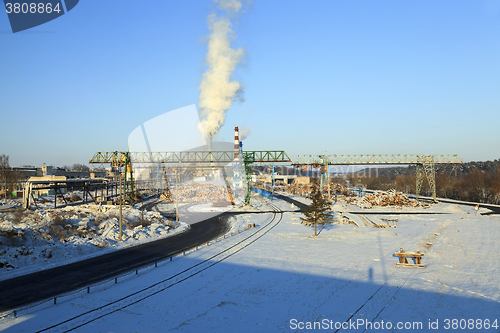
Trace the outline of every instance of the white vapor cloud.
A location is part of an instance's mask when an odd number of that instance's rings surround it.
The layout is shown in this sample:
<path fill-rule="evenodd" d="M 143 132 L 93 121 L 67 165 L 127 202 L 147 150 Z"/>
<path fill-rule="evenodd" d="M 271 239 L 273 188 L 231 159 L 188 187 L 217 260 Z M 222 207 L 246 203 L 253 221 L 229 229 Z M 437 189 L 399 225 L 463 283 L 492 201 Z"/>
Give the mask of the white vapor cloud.
<path fill-rule="evenodd" d="M 239 138 L 240 140 L 244 140 L 250 135 L 251 131 L 248 127 L 243 127 L 239 128 Z"/>
<path fill-rule="evenodd" d="M 232 104 L 233 100 L 243 101 L 243 90 L 242 86 L 239 82 L 235 81 L 232 75 L 236 67 L 241 61 L 244 55 L 244 50 L 240 48 L 236 49 L 231 49 L 231 41 L 235 37 L 230 20 L 226 17 L 219 17 L 215 14 L 210 14 L 208 18 L 208 25 L 211 32 L 208 42 L 208 49 L 206 57 L 208 68 L 203 75 L 199 88 L 199 102 L 198 107 L 200 111 L 201 124 L 200 125 L 204 133 L 211 137 L 219 132 L 224 123 L 226 111 L 230 109 Z M 241 2 L 234 0 L 214 0 L 223 9 L 228 13 L 237 13 L 241 8 Z"/>

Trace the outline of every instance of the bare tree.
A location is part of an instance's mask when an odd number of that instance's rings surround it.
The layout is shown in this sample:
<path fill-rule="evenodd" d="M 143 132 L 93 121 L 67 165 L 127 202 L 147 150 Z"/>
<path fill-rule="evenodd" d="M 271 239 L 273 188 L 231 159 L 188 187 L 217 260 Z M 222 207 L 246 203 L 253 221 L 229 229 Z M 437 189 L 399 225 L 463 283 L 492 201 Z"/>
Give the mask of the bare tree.
<path fill-rule="evenodd" d="M 5 203 L 7 199 L 7 183 L 8 173 L 10 169 L 9 161 L 9 157 L 4 154 L 0 155 L 0 178 L 4 184 L 3 189 L 4 187 L 4 193 Z"/>
<path fill-rule="evenodd" d="M 72 170 L 77 171 L 88 171 L 91 169 L 87 166 L 82 164 L 80 164 L 76 163 L 78 164 L 73 164 L 72 169 Z"/>
<path fill-rule="evenodd" d="M 493 203 L 498 204 L 500 201 L 500 166 L 496 172 L 496 174 L 492 181 L 492 191 L 494 194 Z"/>

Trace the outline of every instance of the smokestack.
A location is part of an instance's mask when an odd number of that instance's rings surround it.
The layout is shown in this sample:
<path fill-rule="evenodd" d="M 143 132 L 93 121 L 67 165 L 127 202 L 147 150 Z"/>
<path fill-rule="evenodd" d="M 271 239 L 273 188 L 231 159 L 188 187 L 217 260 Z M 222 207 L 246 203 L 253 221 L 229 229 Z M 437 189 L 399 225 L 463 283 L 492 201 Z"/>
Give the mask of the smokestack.
<path fill-rule="evenodd" d="M 212 151 L 212 144 L 213 138 L 213 134 L 209 133 L 207 142 L 208 151 Z"/>
<path fill-rule="evenodd" d="M 239 136 L 239 131 L 238 126 L 235 126 L 235 130 L 234 147 L 234 159 L 237 160 L 239 159 L 239 154 L 240 148 L 239 150 L 240 145 Z"/>

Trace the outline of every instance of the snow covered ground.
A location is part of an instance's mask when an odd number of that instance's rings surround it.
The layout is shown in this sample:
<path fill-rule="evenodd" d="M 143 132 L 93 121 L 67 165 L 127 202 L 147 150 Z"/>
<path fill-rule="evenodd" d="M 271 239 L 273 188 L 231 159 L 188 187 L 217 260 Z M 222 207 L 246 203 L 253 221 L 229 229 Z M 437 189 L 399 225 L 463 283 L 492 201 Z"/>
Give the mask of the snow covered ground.
<path fill-rule="evenodd" d="M 119 211 L 117 206 L 82 205 L 53 209 L 53 202 L 50 197 L 45 203 L 39 203 L 39 209 L 35 211 L 15 212 L 6 212 L 0 209 L 0 281 L 17 276 L 74 262 L 120 249 L 171 236 L 188 229 L 188 224 L 228 211 L 253 212 L 274 211 L 268 200 L 253 193 L 252 206 L 237 206 L 213 207 L 211 203 L 182 203 L 178 205 L 181 221 L 179 225 L 162 217 L 159 212 L 144 211 L 144 224 L 142 220 L 141 203 L 123 209 L 123 233 L 122 242 L 118 241 L 119 229 L 118 217 Z M 248 218 L 242 218 L 232 223 L 230 233 L 246 228 Z M 175 203 L 161 203 L 163 211 L 175 214 Z M 280 200 L 275 203 L 282 210 L 298 209 L 290 204 Z M 21 199 L 13 199 L 4 208 L 20 207 Z"/>
<path fill-rule="evenodd" d="M 300 224 L 300 213 L 287 212 L 280 223 L 272 229 L 266 224 L 274 218 L 272 213 L 238 215 L 232 218 L 232 224 L 241 226 L 256 222 L 256 227 L 190 253 L 128 277 L 116 284 L 112 282 L 97 287 L 88 294 L 84 292 L 58 300 L 56 306 L 50 302 L 18 313 L 18 318 L 6 318 L 0 322 L 0 330 L 7 332 L 37 331 L 90 311 L 74 320 L 50 330 L 58 333 L 80 325 L 75 332 L 159 332 L 170 331 L 193 332 L 271 332 L 306 331 L 310 328 L 336 330 L 352 332 L 460 331 L 460 325 L 470 332 L 498 332 L 500 323 L 500 242 L 500 217 L 496 215 L 483 216 L 475 214 L 472 207 L 459 207 L 449 204 L 431 206 L 437 214 L 424 214 L 370 215 L 372 219 L 397 218 L 396 228 L 371 228 L 349 224 L 327 226 L 316 238 L 312 229 Z M 425 254 L 422 261 L 426 268 L 395 267 L 399 259 L 393 255 L 401 248 L 410 251 L 419 250 Z M 232 245 L 250 240 L 244 240 L 259 229 L 253 239 L 267 231 L 265 235 L 238 252 Z M 134 293 L 138 293 L 109 306 L 105 304 Z M 232 255 L 221 261 L 221 256 L 212 257 L 225 250 L 223 256 Z M 355 207 L 346 206 L 346 211 L 352 211 Z"/>
<path fill-rule="evenodd" d="M 163 217 L 157 212 L 144 211 L 144 221 L 139 206 L 123 208 L 122 241 L 119 241 L 119 210 L 117 206 L 80 205 L 55 209 L 47 207 L 33 211 L 0 212 L 0 281 L 39 270 L 54 267 L 85 259 L 119 249 L 140 244 L 176 234 L 187 230 L 188 226 L 182 222 L 178 224 Z"/>

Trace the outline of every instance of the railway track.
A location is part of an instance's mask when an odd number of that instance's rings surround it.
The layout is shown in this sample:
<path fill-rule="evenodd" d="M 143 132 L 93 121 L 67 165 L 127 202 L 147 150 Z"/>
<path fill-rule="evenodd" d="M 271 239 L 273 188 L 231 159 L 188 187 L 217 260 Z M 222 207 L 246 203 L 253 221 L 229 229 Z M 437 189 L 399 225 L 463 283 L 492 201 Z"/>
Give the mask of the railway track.
<path fill-rule="evenodd" d="M 253 244 L 272 230 L 283 220 L 283 211 L 271 203 L 273 210 L 273 216 L 269 222 L 257 229 L 251 234 L 234 244 L 204 260 L 182 271 L 172 275 L 158 282 L 113 301 L 84 312 L 78 315 L 57 323 L 38 331 L 39 332 L 57 331 L 58 332 L 69 332 L 85 326 L 93 322 L 138 303 L 148 298 L 163 292 L 196 276 L 206 270 L 211 268 L 224 261 Z"/>

